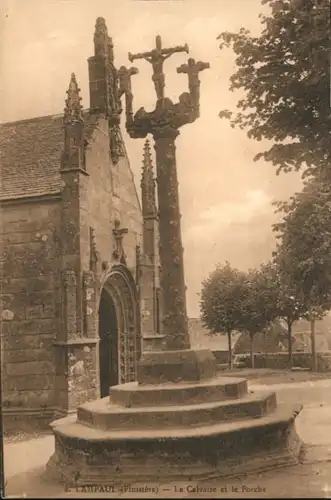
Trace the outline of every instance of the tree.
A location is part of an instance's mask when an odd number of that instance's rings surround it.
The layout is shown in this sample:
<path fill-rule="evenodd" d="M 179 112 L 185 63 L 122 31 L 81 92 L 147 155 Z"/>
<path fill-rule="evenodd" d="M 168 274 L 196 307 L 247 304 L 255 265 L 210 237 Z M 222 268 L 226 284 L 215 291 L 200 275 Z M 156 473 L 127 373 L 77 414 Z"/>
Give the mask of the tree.
<path fill-rule="evenodd" d="M 269 15 L 260 15 L 261 23 L 263 27 L 261 35 L 256 37 L 252 36 L 249 31 L 243 28 L 237 33 L 222 32 L 218 38 L 221 40 L 220 48 L 231 47 L 236 55 L 237 71 L 230 77 L 230 90 L 243 90 L 246 96 L 237 103 L 240 112 L 221 111 L 220 116 L 229 119 L 232 127 L 246 129 L 249 137 L 256 140 L 267 139 L 274 142 L 270 148 L 256 155 L 255 161 L 261 158 L 277 166 L 277 172 L 303 169 L 306 176 L 328 167 L 331 163 L 330 132 L 330 104 L 329 59 L 330 37 L 330 0 L 262 0 L 262 4 L 270 8 Z"/>
<path fill-rule="evenodd" d="M 298 193 L 291 197 L 289 201 L 278 204 L 278 212 L 282 212 L 283 216 L 281 221 L 273 225 L 278 241 L 276 253 L 276 261 L 283 273 L 292 278 L 292 282 L 299 290 L 306 304 L 320 307 L 325 303 L 329 303 L 331 288 L 331 185 L 318 178 L 306 182 L 302 192 Z"/>
<path fill-rule="evenodd" d="M 219 333 L 226 333 L 228 338 L 229 362 L 230 370 L 232 367 L 232 333 L 236 330 L 240 330 L 242 326 L 243 303 L 245 298 L 245 274 L 237 269 L 233 268 L 227 261 L 223 266 L 219 265 L 202 283 L 202 289 L 200 299 L 201 317 L 204 325 L 208 327 L 212 334 Z"/>
<path fill-rule="evenodd" d="M 300 300 L 297 295 L 297 289 L 290 279 L 277 264 L 277 256 L 275 253 L 274 258 L 274 262 L 270 262 L 264 266 L 265 271 L 263 271 L 269 275 L 269 281 L 272 287 L 271 294 L 275 309 L 275 315 L 279 318 L 286 322 L 287 328 L 288 350 L 288 357 L 289 367 L 292 368 L 293 364 L 293 354 L 292 331 L 293 323 L 298 320 L 307 312 L 306 307 Z"/>
<path fill-rule="evenodd" d="M 314 350 L 314 334 L 315 320 L 323 315 L 331 307 L 331 185 L 321 177 L 306 182 L 302 192 L 296 193 L 288 202 L 278 203 L 278 211 L 284 212 L 282 220 L 273 226 L 278 238 L 278 242 L 275 259 L 284 276 L 294 284 L 297 296 L 305 307 L 311 322 L 313 361 L 313 368 L 316 368 L 316 354 Z"/>
<path fill-rule="evenodd" d="M 257 333 L 263 332 L 267 333 L 268 328 L 272 322 L 276 319 L 277 315 L 274 302 L 274 292 L 272 284 L 270 280 L 270 275 L 264 265 L 257 269 L 252 269 L 247 272 L 245 276 L 245 297 L 242 306 L 243 314 L 242 312 L 240 330 L 245 332 L 250 336 L 251 346 L 251 367 L 254 368 L 254 338 Z"/>

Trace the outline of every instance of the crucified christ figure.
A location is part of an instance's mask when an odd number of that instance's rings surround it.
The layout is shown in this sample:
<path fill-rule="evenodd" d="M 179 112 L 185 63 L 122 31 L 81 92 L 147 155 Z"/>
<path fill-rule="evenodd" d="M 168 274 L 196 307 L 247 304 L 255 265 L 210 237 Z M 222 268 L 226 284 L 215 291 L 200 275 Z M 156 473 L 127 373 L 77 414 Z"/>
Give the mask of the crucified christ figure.
<path fill-rule="evenodd" d="M 165 76 L 163 72 L 163 64 L 165 60 L 175 53 L 184 52 L 188 53 L 189 49 L 187 43 L 183 46 L 177 46 L 172 48 L 162 49 L 162 44 L 161 37 L 158 35 L 156 38 L 156 48 L 149 52 L 134 54 L 129 53 L 128 57 L 131 63 L 132 62 L 137 59 L 144 59 L 152 65 L 153 70 L 153 74 L 152 78 L 155 88 L 158 101 L 159 100 L 164 98 Z"/>

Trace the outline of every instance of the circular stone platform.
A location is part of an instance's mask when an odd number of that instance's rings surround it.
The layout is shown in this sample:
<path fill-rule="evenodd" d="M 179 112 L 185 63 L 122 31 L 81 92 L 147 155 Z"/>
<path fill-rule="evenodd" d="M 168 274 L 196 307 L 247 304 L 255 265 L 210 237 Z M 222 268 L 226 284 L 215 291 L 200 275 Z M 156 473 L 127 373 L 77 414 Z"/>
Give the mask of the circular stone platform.
<path fill-rule="evenodd" d="M 301 408 L 277 407 L 275 392 L 248 392 L 246 379 L 215 376 L 215 361 L 210 352 L 203 351 L 197 354 L 190 352 L 189 358 L 198 360 L 193 371 L 188 369 L 190 361 L 183 363 L 184 369 L 180 377 L 181 364 L 175 354 L 164 353 L 168 360 L 175 360 L 173 370 L 167 365 L 163 372 L 160 362 L 155 369 L 157 384 L 151 383 L 151 376 L 145 358 L 143 382 L 125 384 L 110 388 L 110 396 L 78 407 L 77 415 L 55 421 L 52 425 L 55 441 L 55 452 L 47 465 L 48 476 L 54 477 L 69 486 L 81 484 L 101 484 L 128 481 L 149 481 L 198 480 L 239 475 L 297 463 L 302 443 L 296 433 L 294 420 Z M 170 381 L 166 379 L 176 377 L 177 382 Z"/>

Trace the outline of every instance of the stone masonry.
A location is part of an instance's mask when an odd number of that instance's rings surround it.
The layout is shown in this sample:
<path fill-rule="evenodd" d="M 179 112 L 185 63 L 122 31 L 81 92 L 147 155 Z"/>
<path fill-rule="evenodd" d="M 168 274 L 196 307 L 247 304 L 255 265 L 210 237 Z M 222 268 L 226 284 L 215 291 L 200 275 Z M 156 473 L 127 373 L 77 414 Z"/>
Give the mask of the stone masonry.
<path fill-rule="evenodd" d="M 64 115 L 41 117 L 0 125 L 0 137 L 2 164 L 0 192 L 1 214 L 1 313 L 2 381 L 4 418 L 38 416 L 50 420 L 56 415 L 65 415 L 81 404 L 99 397 L 98 339 L 98 307 L 101 290 L 109 282 L 125 305 L 129 299 L 137 311 L 123 322 L 123 336 L 128 330 L 128 321 L 135 337 L 138 356 L 141 333 L 139 296 L 142 296 L 146 314 L 153 318 L 155 295 L 158 284 L 158 264 L 153 271 L 154 282 L 145 289 L 152 275 L 146 281 L 143 264 L 137 276 L 137 249 L 145 263 L 143 214 L 118 123 L 120 108 L 118 99 L 111 90 L 117 73 L 114 67 L 112 42 L 108 35 L 105 50 L 100 45 L 100 31 L 107 29 L 98 21 L 96 27 L 94 41 L 94 55 L 89 59 L 90 107 L 87 111 L 82 108 L 79 88 L 74 73 L 70 79 Z M 125 263 L 116 262 L 114 229 L 117 222 L 127 231 L 122 241 Z M 117 278 L 111 276 L 115 265 Z M 153 224 L 155 230 L 158 221 L 155 217 Z"/>

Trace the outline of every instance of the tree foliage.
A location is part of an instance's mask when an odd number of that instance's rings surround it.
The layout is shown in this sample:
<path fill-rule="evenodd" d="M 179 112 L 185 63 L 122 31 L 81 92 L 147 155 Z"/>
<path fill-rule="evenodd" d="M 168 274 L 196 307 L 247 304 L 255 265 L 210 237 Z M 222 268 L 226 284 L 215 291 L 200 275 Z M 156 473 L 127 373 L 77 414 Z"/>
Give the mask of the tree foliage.
<path fill-rule="evenodd" d="M 232 358 L 232 352 L 231 335 L 233 331 L 241 329 L 242 323 L 242 306 L 244 298 L 245 290 L 244 286 L 245 282 L 245 277 L 244 273 L 234 268 L 227 262 L 223 266 L 219 265 L 202 283 L 202 289 L 200 298 L 201 318 L 205 326 L 209 328 L 212 333 L 226 333 L 228 337 L 229 351 L 229 365 L 231 368 Z"/>
<path fill-rule="evenodd" d="M 262 266 L 258 269 L 250 269 L 246 274 L 246 283 L 245 281 L 246 291 L 244 305 L 244 323 L 243 328 L 249 333 L 253 335 L 256 333 L 264 331 L 268 325 L 274 318 L 273 290 L 269 281 L 269 276 L 265 271 L 264 267 Z"/>
<path fill-rule="evenodd" d="M 325 176 L 319 175 L 306 183 L 302 192 L 294 194 L 287 203 L 279 203 L 279 210 L 283 211 L 283 220 L 274 226 L 278 236 L 278 242 L 275 260 L 285 276 L 295 285 L 296 295 L 306 308 L 307 313 L 305 317 L 310 320 L 311 328 L 312 354 L 312 367 L 315 372 L 317 368 L 317 360 L 315 338 L 315 320 L 321 318 L 331 306 L 331 187 Z"/>
<path fill-rule="evenodd" d="M 258 140 L 267 139 L 273 142 L 272 147 L 256 155 L 255 160 L 262 158 L 278 167 L 277 172 L 303 169 L 306 175 L 329 166 L 331 162 L 330 133 L 330 99 L 329 62 L 330 36 L 330 0 L 261 0 L 270 10 L 269 14 L 260 16 L 263 28 L 260 36 L 254 37 L 244 27 L 237 33 L 224 32 L 218 37 L 221 41 L 220 48 L 228 47 L 232 48 L 236 56 L 237 71 L 230 78 L 230 90 L 243 90 L 245 95 L 238 103 L 239 112 L 221 111 L 220 116 L 229 119 L 232 127 L 239 127 L 246 130 L 249 137 Z"/>
<path fill-rule="evenodd" d="M 252 348 L 251 353 L 253 363 L 253 343 L 255 334 L 266 330 L 271 321 L 275 318 L 275 310 L 273 302 L 274 294 L 273 288 L 269 281 L 269 276 L 263 268 L 246 272 L 234 268 L 227 262 L 224 266 L 218 266 L 202 284 L 201 300 L 200 304 L 202 321 L 214 333 L 227 332 L 229 342 L 229 357 L 232 358 L 231 334 L 235 330 L 249 334 Z"/>
<path fill-rule="evenodd" d="M 251 366 L 254 367 L 254 336 L 258 333 L 262 332 L 266 333 L 272 321 L 276 319 L 276 312 L 274 298 L 275 294 L 273 284 L 270 280 L 270 275 L 267 268 L 263 265 L 258 269 L 251 269 L 246 273 L 245 288 L 246 292 L 243 307 L 242 323 L 241 330 L 249 334 L 251 342 Z"/>
<path fill-rule="evenodd" d="M 275 253 L 274 259 L 275 260 L 261 266 L 264 273 L 268 276 L 267 280 L 270 287 L 270 299 L 273 303 L 273 308 L 277 317 L 284 320 L 288 323 L 290 322 L 291 324 L 295 321 L 300 319 L 306 312 L 306 305 L 302 303 L 298 295 L 297 285 L 291 280 L 291 276 L 286 274 L 285 270 L 279 267 L 277 260 L 277 256 Z"/>
<path fill-rule="evenodd" d="M 293 363 L 292 332 L 293 323 L 303 317 L 307 312 L 307 308 L 298 294 L 298 290 L 296 284 L 291 280 L 291 276 L 286 273 L 284 269 L 279 266 L 275 254 L 275 260 L 264 265 L 264 272 L 268 277 L 268 282 L 271 288 L 270 295 L 274 309 L 274 313 L 276 317 L 285 321 L 287 328 L 288 354 L 289 356 L 289 366 L 292 367 Z"/>
<path fill-rule="evenodd" d="M 289 201 L 278 204 L 278 210 L 284 214 L 281 221 L 274 225 L 278 240 L 277 249 L 275 253 L 275 260 L 282 273 L 295 289 L 295 294 L 308 309 L 313 308 L 317 313 L 321 313 L 330 307 L 331 285 L 331 185 L 322 178 L 316 178 L 306 182 L 302 191 L 291 197 Z"/>
<path fill-rule="evenodd" d="M 244 292 L 245 277 L 244 273 L 233 267 L 227 262 L 224 266 L 218 266 L 202 284 L 202 288 L 200 305 L 201 309 L 202 319 L 205 324 L 213 333 L 230 332 L 240 328 L 240 312 L 244 298 Z"/>

